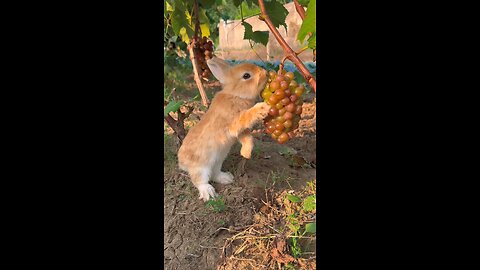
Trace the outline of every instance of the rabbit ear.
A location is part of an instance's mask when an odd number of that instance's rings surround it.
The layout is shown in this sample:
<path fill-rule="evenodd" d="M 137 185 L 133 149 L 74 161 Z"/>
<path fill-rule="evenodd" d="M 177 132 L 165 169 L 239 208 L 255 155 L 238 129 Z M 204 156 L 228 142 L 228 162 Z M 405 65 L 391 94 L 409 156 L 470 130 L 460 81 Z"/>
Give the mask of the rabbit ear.
<path fill-rule="evenodd" d="M 213 57 L 212 59 L 207 60 L 207 64 L 210 70 L 214 76 L 218 79 L 221 84 L 225 84 L 227 80 L 227 75 L 231 66 L 228 63 L 221 59 L 217 57 Z"/>

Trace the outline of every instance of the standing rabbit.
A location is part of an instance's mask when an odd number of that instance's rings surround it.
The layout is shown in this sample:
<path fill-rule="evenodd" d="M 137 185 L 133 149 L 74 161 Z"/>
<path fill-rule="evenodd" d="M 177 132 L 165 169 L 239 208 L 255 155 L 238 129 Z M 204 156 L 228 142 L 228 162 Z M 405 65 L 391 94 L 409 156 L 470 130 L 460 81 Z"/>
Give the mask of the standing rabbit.
<path fill-rule="evenodd" d="M 213 99 L 210 107 L 199 123 L 190 129 L 181 146 L 178 153 L 179 168 L 188 172 L 194 185 L 198 188 L 200 194 L 199 198 L 205 201 L 216 195 L 215 190 L 209 183 L 210 178 L 217 183 L 228 184 L 233 182 L 233 175 L 229 172 L 221 172 L 222 164 L 234 143 L 238 140 L 242 144 L 241 155 L 249 160 L 253 146 L 253 138 L 248 129 L 266 117 L 270 107 L 264 102 L 255 104 L 256 99 L 267 83 L 267 71 L 253 64 L 245 63 L 232 66 L 219 58 L 215 57 L 206 62 L 212 73 L 220 82 L 223 86 L 222 91 L 218 92 Z"/>

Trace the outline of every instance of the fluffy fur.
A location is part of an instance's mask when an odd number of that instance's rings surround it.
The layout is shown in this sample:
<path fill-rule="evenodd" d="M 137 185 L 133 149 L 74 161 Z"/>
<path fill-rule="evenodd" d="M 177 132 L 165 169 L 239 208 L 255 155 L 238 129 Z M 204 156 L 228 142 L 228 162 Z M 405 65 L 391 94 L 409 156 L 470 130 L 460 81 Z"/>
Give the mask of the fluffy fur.
<path fill-rule="evenodd" d="M 267 71 L 253 64 L 245 63 L 233 66 L 218 58 L 214 57 L 207 62 L 212 74 L 223 84 L 223 90 L 216 94 L 208 110 L 197 125 L 191 128 L 178 152 L 179 168 L 189 173 L 192 182 L 198 189 L 200 194 L 199 198 L 205 201 L 216 195 L 214 188 L 208 183 L 210 179 L 219 183 L 228 184 L 233 182 L 233 174 L 221 171 L 222 164 L 234 143 L 238 140 L 242 144 L 241 155 L 249 160 L 253 146 L 253 139 L 248 129 L 258 122 L 264 119 L 268 115 L 269 106 L 263 102 L 255 104 L 257 98 L 267 82 Z"/>

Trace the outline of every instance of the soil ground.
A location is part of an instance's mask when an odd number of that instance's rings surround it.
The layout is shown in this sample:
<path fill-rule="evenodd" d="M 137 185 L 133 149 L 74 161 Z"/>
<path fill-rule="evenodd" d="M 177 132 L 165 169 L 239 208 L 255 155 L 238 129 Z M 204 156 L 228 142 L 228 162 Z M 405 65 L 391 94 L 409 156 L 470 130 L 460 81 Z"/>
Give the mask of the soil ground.
<path fill-rule="evenodd" d="M 231 171 L 235 176 L 235 182 L 229 185 L 212 184 L 219 195 L 224 198 L 225 209 L 221 211 L 215 211 L 207 207 L 205 203 L 198 199 L 199 194 L 187 175 L 178 169 L 176 155 L 178 148 L 178 142 L 170 129 L 166 127 L 164 158 L 165 156 L 164 189 L 164 263 L 165 269 L 173 270 L 194 269 L 202 270 L 219 269 L 222 262 L 222 249 L 228 237 L 232 236 L 234 231 L 238 231 L 255 223 L 255 215 L 265 203 L 267 189 L 277 194 L 287 191 L 299 191 L 305 188 L 308 181 L 316 180 L 316 132 L 315 105 L 313 101 L 313 94 L 305 94 L 302 117 L 296 138 L 282 145 L 274 141 L 260 126 L 252 131 L 255 141 L 255 145 L 252 158 L 245 163 L 243 174 L 238 170 L 238 166 L 243 159 L 240 155 L 240 147 L 238 143 L 233 147 L 223 165 L 222 171 Z M 202 111 L 196 108 L 185 123 L 192 127 L 201 117 Z M 218 83 L 212 83 L 206 88 L 215 92 L 220 89 Z M 316 253 L 315 248 L 309 247 L 309 257 L 315 257 Z"/>

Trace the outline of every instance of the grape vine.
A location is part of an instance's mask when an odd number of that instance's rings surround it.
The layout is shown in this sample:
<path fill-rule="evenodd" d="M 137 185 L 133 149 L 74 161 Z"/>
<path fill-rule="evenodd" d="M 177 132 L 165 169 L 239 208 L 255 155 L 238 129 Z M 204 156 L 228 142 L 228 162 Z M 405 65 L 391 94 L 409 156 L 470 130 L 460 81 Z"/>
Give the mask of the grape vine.
<path fill-rule="evenodd" d="M 194 79 L 199 91 L 203 105 L 208 108 L 209 100 L 205 92 L 203 82 L 209 79 L 210 73 L 205 61 L 214 55 L 213 46 L 218 43 L 218 27 L 219 19 L 225 20 L 237 19 L 240 15 L 242 24 L 245 28 L 244 39 L 249 40 L 250 44 L 257 43 L 264 45 L 268 44 L 269 34 L 272 33 L 284 53 L 280 66 L 281 71 L 286 60 L 291 61 L 296 67 L 314 92 L 316 92 L 316 80 L 297 56 L 308 48 L 313 50 L 313 61 L 316 61 L 316 0 L 294 0 L 295 10 L 303 21 L 297 36 L 298 40 L 302 43 L 306 40 L 307 46 L 296 53 L 280 34 L 279 27 L 283 26 L 287 29 L 286 20 L 288 12 L 283 5 L 292 0 L 183 0 L 166 0 L 164 10 L 164 49 L 181 57 L 185 57 L 188 53 L 192 66 Z M 164 99 L 164 118 L 168 125 L 172 127 L 179 138 L 183 139 L 185 132 L 183 123 L 176 123 L 185 119 L 180 110 L 183 102 Z M 268 26 L 268 31 L 252 31 L 252 26 L 243 19 L 252 16 L 256 16 Z M 173 118 L 171 114 L 177 113 L 177 120 Z M 242 8 L 248 10 L 244 17 Z M 164 91 L 170 91 L 167 84 Z"/>

